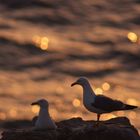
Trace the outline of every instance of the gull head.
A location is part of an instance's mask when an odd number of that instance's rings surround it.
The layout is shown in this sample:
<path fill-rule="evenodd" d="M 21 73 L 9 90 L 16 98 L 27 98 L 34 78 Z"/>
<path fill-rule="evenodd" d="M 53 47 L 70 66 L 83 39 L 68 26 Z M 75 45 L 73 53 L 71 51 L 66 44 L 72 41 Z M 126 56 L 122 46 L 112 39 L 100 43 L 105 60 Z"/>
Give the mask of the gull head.
<path fill-rule="evenodd" d="M 48 108 L 49 104 L 47 100 L 43 99 L 41 99 L 37 101 L 32 103 L 31 105 L 38 105 L 42 108 Z"/>
<path fill-rule="evenodd" d="M 78 85 L 84 86 L 85 85 L 89 83 L 87 78 L 83 77 L 80 77 L 78 80 L 71 84 L 71 86 Z"/>

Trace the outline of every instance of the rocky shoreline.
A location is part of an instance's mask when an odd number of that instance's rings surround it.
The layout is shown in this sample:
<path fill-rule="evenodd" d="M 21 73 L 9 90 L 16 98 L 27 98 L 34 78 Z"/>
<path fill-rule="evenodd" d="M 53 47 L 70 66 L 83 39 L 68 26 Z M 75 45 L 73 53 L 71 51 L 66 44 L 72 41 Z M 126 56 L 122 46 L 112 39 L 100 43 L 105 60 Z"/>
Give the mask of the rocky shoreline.
<path fill-rule="evenodd" d="M 74 118 L 67 120 L 62 121 L 57 123 L 58 128 L 55 130 L 34 130 L 33 128 L 23 129 L 8 130 L 3 132 L 2 136 L 3 136 L 1 140 L 18 140 L 16 139 L 25 140 L 80 140 L 89 140 L 87 139 L 94 140 L 119 140 L 139 140 L 140 138 L 138 132 L 134 126 L 130 124 L 130 121 L 125 117 L 117 117 L 119 118 L 115 118 L 105 121 L 101 122 L 98 126 L 95 121 L 85 121 L 80 118 Z"/>

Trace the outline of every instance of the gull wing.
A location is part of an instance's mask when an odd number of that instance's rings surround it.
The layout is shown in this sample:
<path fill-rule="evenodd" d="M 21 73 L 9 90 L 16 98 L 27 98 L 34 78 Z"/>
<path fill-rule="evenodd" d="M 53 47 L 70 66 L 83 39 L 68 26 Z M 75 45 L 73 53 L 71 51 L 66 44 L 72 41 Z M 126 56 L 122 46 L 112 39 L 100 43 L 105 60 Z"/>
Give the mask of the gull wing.
<path fill-rule="evenodd" d="M 101 95 L 97 95 L 95 98 L 94 103 L 92 103 L 92 107 L 93 106 L 98 109 L 108 112 L 116 111 L 119 110 L 123 110 L 123 106 L 124 108 L 125 104 L 122 104 L 124 103 L 118 100 L 114 100 L 108 97 Z"/>

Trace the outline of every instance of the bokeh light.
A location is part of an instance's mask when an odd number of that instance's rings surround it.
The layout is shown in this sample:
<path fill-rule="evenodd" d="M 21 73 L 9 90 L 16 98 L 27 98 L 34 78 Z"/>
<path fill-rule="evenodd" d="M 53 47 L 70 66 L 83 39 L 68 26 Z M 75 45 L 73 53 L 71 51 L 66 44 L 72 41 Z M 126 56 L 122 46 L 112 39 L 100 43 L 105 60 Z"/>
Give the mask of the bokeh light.
<path fill-rule="evenodd" d="M 138 41 L 138 37 L 136 33 L 133 32 L 129 32 L 127 36 L 130 41 L 134 43 L 136 43 Z"/>
<path fill-rule="evenodd" d="M 99 94 L 103 94 L 103 90 L 101 88 L 97 88 L 96 87 L 95 92 L 98 96 Z"/>
<path fill-rule="evenodd" d="M 38 47 L 42 50 L 46 51 L 48 49 L 49 39 L 48 38 L 44 36 L 45 37 L 41 37 L 37 35 L 36 35 L 32 37 L 32 40 L 36 47 Z"/>
<path fill-rule="evenodd" d="M 79 107 L 81 103 L 79 99 L 75 98 L 77 99 L 74 99 L 72 103 L 74 107 Z"/>
<path fill-rule="evenodd" d="M 106 82 L 102 84 L 102 89 L 106 91 L 110 90 L 111 87 L 109 83 Z"/>
<path fill-rule="evenodd" d="M 34 106 L 33 105 L 31 109 L 33 113 L 38 113 L 39 111 L 39 106 L 35 105 Z"/>
<path fill-rule="evenodd" d="M 49 41 L 47 37 L 42 37 L 41 39 L 40 48 L 43 50 L 47 50 L 48 48 L 48 43 Z"/>

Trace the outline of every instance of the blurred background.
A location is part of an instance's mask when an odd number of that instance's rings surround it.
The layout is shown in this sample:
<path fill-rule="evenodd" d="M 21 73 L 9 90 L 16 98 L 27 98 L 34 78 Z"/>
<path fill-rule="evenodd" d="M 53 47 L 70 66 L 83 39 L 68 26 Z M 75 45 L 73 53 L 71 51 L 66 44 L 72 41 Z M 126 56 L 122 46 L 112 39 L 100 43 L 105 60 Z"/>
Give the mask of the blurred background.
<path fill-rule="evenodd" d="M 129 104 L 140 106 L 140 0 L 94 0 L 41 0 L 1 0 L 0 3 L 0 85 L 0 126 L 2 130 L 9 121 L 21 120 L 31 120 L 38 112 L 38 106 L 29 106 L 32 102 L 45 97 L 50 102 L 50 111 L 51 115 L 56 122 L 64 119 L 68 119 L 72 117 L 81 117 L 85 120 L 91 120 L 96 119 L 96 115 L 87 111 L 82 104 L 82 90 L 80 86 L 70 87 L 71 83 L 81 76 L 86 76 L 90 81 L 97 95 L 98 94 L 102 94 L 112 98 L 121 100 Z M 137 109 L 132 111 L 121 111 L 102 115 L 101 120 L 105 120 L 119 116 L 127 116 L 140 132 L 140 110 Z M 19 125 L 22 127 L 24 123 Z"/>

